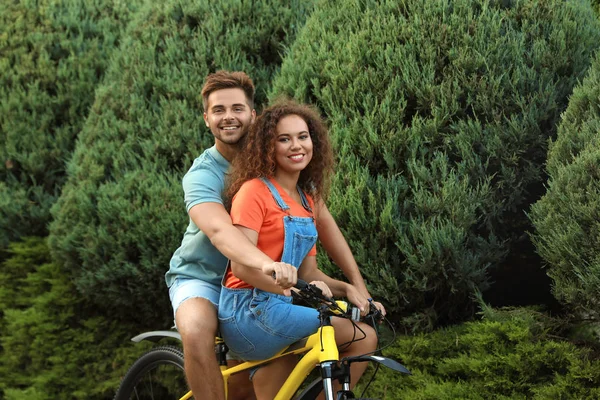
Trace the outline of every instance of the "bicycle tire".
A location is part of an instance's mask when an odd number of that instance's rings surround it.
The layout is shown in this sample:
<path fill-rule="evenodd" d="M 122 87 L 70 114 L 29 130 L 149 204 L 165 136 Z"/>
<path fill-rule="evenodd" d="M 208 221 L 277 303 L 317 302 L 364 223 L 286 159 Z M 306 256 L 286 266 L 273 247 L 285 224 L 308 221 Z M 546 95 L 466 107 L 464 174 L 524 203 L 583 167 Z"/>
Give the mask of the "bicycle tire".
<path fill-rule="evenodd" d="M 123 378 L 113 400 L 149 400 L 173 398 L 179 398 L 188 391 L 185 378 L 183 353 L 178 347 L 172 346 L 161 346 L 150 350 L 135 361 Z"/>

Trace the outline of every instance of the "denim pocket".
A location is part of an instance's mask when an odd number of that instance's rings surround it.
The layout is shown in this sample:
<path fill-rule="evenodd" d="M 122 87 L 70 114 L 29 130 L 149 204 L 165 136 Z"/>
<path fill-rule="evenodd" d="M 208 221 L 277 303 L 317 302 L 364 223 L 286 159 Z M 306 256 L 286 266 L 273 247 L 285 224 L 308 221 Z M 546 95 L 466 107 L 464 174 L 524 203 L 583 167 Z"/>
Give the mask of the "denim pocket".
<path fill-rule="evenodd" d="M 238 326 L 235 316 L 223 319 L 219 318 L 220 329 L 224 340 L 229 348 L 237 355 L 242 356 L 255 350 L 254 344 L 244 335 L 243 335 Z"/>
<path fill-rule="evenodd" d="M 256 289 L 253 291 L 253 295 L 249 305 L 250 310 L 256 319 L 261 322 L 264 322 L 267 307 L 271 298 L 269 293 Z"/>
<path fill-rule="evenodd" d="M 290 256 L 291 260 L 282 260 L 298 267 L 299 268 L 303 261 L 306 256 L 316 243 L 317 237 L 312 235 L 304 235 L 294 231 L 291 247 L 291 252 Z"/>

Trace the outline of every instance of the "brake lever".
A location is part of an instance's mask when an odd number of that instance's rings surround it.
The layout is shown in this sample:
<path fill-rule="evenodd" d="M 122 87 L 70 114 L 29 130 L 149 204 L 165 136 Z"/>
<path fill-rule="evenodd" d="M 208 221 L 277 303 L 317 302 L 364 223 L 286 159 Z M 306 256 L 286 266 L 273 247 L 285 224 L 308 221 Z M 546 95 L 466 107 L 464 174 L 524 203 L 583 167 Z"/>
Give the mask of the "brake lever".
<path fill-rule="evenodd" d="M 381 323 L 384 319 L 384 317 L 381 311 L 375 306 L 373 302 L 370 301 L 369 304 L 371 317 L 377 324 Z"/>

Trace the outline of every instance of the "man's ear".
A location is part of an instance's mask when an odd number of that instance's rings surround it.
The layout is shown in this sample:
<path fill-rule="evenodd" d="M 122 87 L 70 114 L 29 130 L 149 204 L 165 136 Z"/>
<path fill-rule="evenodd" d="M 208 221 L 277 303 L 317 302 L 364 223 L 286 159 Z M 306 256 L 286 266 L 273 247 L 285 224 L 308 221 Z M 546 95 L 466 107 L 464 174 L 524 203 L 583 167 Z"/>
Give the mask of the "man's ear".
<path fill-rule="evenodd" d="M 203 117 L 206 127 L 209 128 L 209 124 L 207 118 L 207 114 L 205 111 L 203 114 Z"/>

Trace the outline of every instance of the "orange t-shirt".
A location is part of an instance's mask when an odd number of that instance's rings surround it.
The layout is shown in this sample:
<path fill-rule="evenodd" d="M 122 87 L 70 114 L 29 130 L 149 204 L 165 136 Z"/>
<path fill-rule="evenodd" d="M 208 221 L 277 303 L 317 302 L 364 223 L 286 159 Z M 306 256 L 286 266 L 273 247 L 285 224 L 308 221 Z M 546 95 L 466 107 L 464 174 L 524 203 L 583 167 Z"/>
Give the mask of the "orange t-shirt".
<path fill-rule="evenodd" d="M 231 215 L 233 225 L 239 225 L 258 232 L 257 248 L 275 261 L 281 261 L 284 244 L 284 230 L 283 217 L 290 215 L 300 217 L 312 217 L 313 215 L 300 204 L 290 197 L 279 185 L 274 179 L 268 179 L 275 187 L 286 204 L 290 207 L 288 212 L 283 211 L 277 204 L 266 184 L 259 179 L 254 179 L 244 183 L 232 200 Z M 225 286 L 229 288 L 251 288 L 253 287 L 235 276 L 229 267 L 224 278 Z M 313 199 L 307 195 L 308 202 L 314 213 L 315 208 Z M 316 256 L 316 246 L 314 246 L 306 256 Z"/>

